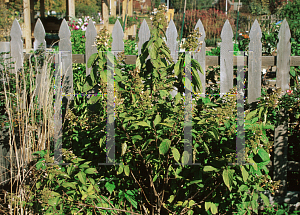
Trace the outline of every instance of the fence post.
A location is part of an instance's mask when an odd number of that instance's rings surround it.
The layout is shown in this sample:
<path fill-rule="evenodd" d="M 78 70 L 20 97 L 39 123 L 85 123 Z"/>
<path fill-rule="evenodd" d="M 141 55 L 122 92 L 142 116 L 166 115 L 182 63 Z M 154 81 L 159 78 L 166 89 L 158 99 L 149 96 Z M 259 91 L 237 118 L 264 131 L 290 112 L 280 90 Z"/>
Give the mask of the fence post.
<path fill-rule="evenodd" d="M 225 94 L 229 92 L 229 90 L 233 88 L 233 44 L 232 40 L 233 36 L 233 32 L 230 24 L 228 20 L 229 19 L 227 19 L 224 25 L 221 33 L 221 37 L 222 41 L 220 47 L 220 95 L 221 97 Z"/>
<path fill-rule="evenodd" d="M 281 180 L 281 186 L 279 189 L 279 196 L 277 196 L 279 202 L 282 202 L 287 192 L 287 182 L 286 184 L 287 176 L 287 165 L 288 161 L 287 157 L 288 143 L 288 115 L 287 110 L 281 108 L 280 113 L 280 121 L 279 125 L 275 128 L 274 145 L 274 172 L 273 181 Z M 290 59 L 291 51 L 290 36 L 291 36 L 289 27 L 285 18 L 279 30 L 279 41 L 277 47 L 277 67 L 276 76 L 277 78 L 276 83 L 276 87 L 281 88 L 283 94 L 285 94 L 287 89 L 289 89 L 289 83 Z"/>
<path fill-rule="evenodd" d="M 199 75 L 202 86 L 202 88 L 201 97 L 205 97 L 206 89 L 206 79 L 205 62 L 206 50 L 205 36 L 206 36 L 205 32 L 204 27 L 200 19 L 199 19 L 195 27 L 195 30 L 199 28 L 200 33 L 202 34 L 200 38 L 198 38 L 199 45 L 198 46 L 198 51 L 200 48 L 200 52 L 196 53 L 194 53 L 194 59 L 198 61 L 203 71 L 203 75 L 200 71 L 197 70 Z M 201 40 L 203 42 L 202 45 L 200 44 Z"/>
<path fill-rule="evenodd" d="M 43 61 L 38 65 L 36 79 L 36 95 L 38 96 L 39 108 L 43 107 L 45 95 L 44 94 L 43 87 L 47 78 L 46 75 L 47 75 L 45 67 L 43 70 L 43 63 L 45 59 L 46 42 L 45 39 L 45 30 L 43 25 L 40 19 L 38 19 L 35 26 L 34 31 L 34 35 L 35 39 L 34 44 L 34 51 L 40 51 L 42 52 L 37 54 L 40 56 L 38 57 L 43 59 Z M 37 60 L 37 55 L 35 55 L 35 56 Z"/>
<path fill-rule="evenodd" d="M 261 95 L 261 66 L 262 62 L 261 58 L 262 54 L 262 45 L 261 40 L 262 34 L 261 29 L 257 20 L 256 18 L 253 24 L 249 35 L 250 39 L 249 48 L 248 69 L 248 103 L 250 104 L 254 102 L 258 101 L 258 99 Z"/>

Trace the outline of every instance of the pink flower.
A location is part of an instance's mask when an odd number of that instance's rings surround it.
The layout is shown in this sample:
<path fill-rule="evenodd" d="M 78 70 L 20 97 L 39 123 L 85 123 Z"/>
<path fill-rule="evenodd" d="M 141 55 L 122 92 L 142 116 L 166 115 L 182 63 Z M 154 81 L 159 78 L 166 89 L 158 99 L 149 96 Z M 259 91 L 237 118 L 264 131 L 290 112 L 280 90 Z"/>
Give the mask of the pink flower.
<path fill-rule="evenodd" d="M 293 90 L 287 90 L 288 95 L 291 95 L 293 92 Z"/>
<path fill-rule="evenodd" d="M 84 36 L 81 37 L 84 38 Z"/>
<path fill-rule="evenodd" d="M 75 26 L 75 30 L 78 30 L 79 28 L 79 26 Z"/>

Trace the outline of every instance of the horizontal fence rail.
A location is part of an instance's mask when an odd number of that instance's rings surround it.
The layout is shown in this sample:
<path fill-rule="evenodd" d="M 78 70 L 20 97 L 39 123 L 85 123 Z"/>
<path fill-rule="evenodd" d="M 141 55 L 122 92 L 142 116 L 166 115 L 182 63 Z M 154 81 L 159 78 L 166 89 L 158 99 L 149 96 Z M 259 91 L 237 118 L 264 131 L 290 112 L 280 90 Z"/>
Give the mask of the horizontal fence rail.
<path fill-rule="evenodd" d="M 263 56 L 261 57 L 262 61 L 261 67 L 277 66 L 277 56 Z M 205 56 L 205 65 L 208 66 L 215 66 L 220 65 L 220 56 Z M 86 55 L 82 54 L 72 54 L 72 63 L 83 63 L 83 64 L 87 63 L 87 60 Z M 128 64 L 136 64 L 137 55 L 125 55 L 125 63 Z M 300 56 L 290 56 L 290 66 L 300 66 Z M 233 56 L 233 66 L 237 66 L 237 56 Z M 244 56 L 244 61 L 247 66 L 249 59 L 249 57 L 248 56 Z M 32 54 L 26 54 L 24 59 L 29 59 L 30 55 Z M 51 61 L 54 63 L 54 60 Z"/>

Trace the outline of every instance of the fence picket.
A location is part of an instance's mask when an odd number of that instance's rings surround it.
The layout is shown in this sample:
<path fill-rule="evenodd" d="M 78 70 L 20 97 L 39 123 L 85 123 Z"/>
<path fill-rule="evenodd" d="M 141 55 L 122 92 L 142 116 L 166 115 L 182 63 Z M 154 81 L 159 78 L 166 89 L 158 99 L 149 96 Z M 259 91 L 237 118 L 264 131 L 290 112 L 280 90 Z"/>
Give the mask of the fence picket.
<path fill-rule="evenodd" d="M 178 59 L 178 44 L 177 39 L 178 35 L 176 27 L 172 19 L 171 19 L 169 23 L 168 27 L 166 31 L 166 38 L 167 36 L 166 44 L 169 49 L 170 49 L 171 57 L 173 58 L 173 62 L 176 63 Z M 178 91 L 178 90 L 175 86 L 173 87 L 174 89 L 169 93 L 173 96 L 171 97 L 175 97 Z M 173 72 L 174 74 L 174 71 Z"/>
<path fill-rule="evenodd" d="M 288 23 L 287 22 L 285 18 L 280 28 L 278 36 L 279 40 L 277 47 L 277 65 L 276 78 L 276 87 L 280 87 L 283 91 L 285 91 L 289 89 L 289 81 L 290 77 L 289 76 L 290 64 L 291 46 L 290 39 L 291 35 Z"/>
<path fill-rule="evenodd" d="M 138 55 L 142 54 L 141 53 L 141 49 L 143 44 L 150 39 L 150 32 L 149 27 L 145 19 L 144 19 L 141 26 L 139 30 L 138 37 L 139 37 L 138 48 Z"/>
<path fill-rule="evenodd" d="M 35 56 L 39 58 L 45 56 L 46 45 L 45 36 L 45 30 L 43 25 L 40 19 L 38 19 L 35 26 L 34 31 L 34 35 L 35 39 L 34 44 L 34 51 L 40 50 L 42 53 L 39 54 L 39 56 Z M 36 84 L 36 95 L 38 96 L 39 102 L 39 108 L 43 107 L 44 102 L 42 101 L 44 92 L 43 91 L 43 87 L 40 86 L 44 86 L 46 77 L 45 68 L 43 71 L 43 64 L 39 64 L 37 69 Z"/>
<path fill-rule="evenodd" d="M 206 49 L 205 36 L 206 36 L 204 27 L 200 19 L 199 19 L 195 27 L 195 30 L 199 28 L 199 32 L 202 34 L 198 40 L 199 44 L 197 48 L 197 50 L 200 50 L 200 52 L 196 52 L 194 55 L 194 59 L 198 61 L 201 66 L 202 70 L 203 70 L 203 74 L 199 71 L 197 70 L 201 81 L 202 87 L 201 97 L 205 97 L 206 89 L 205 83 L 206 79 L 206 72 L 205 70 L 206 66 L 205 61 Z M 201 46 L 200 42 L 203 41 L 203 42 Z"/>
<path fill-rule="evenodd" d="M 288 142 L 288 115 L 287 110 L 281 108 L 280 113 L 280 124 L 275 128 L 274 143 L 274 167 L 273 180 L 281 180 L 281 186 L 279 189 L 279 194 L 281 195 L 276 197 L 278 202 L 283 202 L 284 200 L 283 195 L 285 198 L 287 191 L 287 166 L 288 158 L 287 160 Z M 290 60 L 291 49 L 290 38 L 290 29 L 285 18 L 279 30 L 279 41 L 277 45 L 277 60 L 276 83 L 276 87 L 280 87 L 284 95 L 289 88 L 289 82 Z"/>
<path fill-rule="evenodd" d="M 176 27 L 172 19 L 171 19 L 169 23 L 168 27 L 166 31 L 166 35 L 167 39 L 166 43 L 168 48 L 170 49 L 171 55 L 173 59 L 174 63 L 176 63 L 178 58 L 178 44 L 177 39 L 178 35 Z"/>
<path fill-rule="evenodd" d="M 261 40 L 262 34 L 261 29 L 257 20 L 256 18 L 253 24 L 249 35 L 250 39 L 249 46 L 249 50 L 248 71 L 248 103 L 250 104 L 256 101 L 258 101 L 258 99 L 261 95 L 261 67 L 262 45 Z"/>
<path fill-rule="evenodd" d="M 233 42 L 232 44 L 233 32 L 231 26 L 228 19 L 227 19 L 224 25 L 221 33 L 221 37 L 222 41 L 220 47 L 220 89 L 221 97 L 225 94 L 229 92 L 229 90 L 233 88 Z"/>
<path fill-rule="evenodd" d="M 112 46 L 112 52 L 117 51 L 124 51 L 124 40 L 123 42 L 124 33 L 121 25 L 118 19 L 117 20 L 114 26 L 112 33 L 112 39 L 113 37 Z"/>
<path fill-rule="evenodd" d="M 11 41 L 11 49 L 10 47 L 11 52 L 12 62 L 14 62 L 15 67 L 15 71 L 13 72 L 16 72 L 23 67 L 23 47 L 22 32 L 21 28 L 17 20 L 18 19 L 15 19 L 12 25 L 11 32 L 10 31 Z M 14 71 L 10 71 L 12 72 Z"/>
<path fill-rule="evenodd" d="M 60 39 L 59 42 L 59 51 L 62 52 L 62 86 L 63 94 L 69 94 L 66 96 L 62 96 L 64 97 L 63 102 L 73 100 L 73 83 L 72 62 L 72 46 L 70 38 L 71 34 L 67 23 L 65 19 L 63 19 L 59 30 L 59 34 L 58 34 Z"/>
<path fill-rule="evenodd" d="M 87 27 L 85 35 L 86 39 L 85 48 L 86 66 L 86 75 L 87 77 L 90 73 L 92 68 L 88 68 L 87 65 L 88 60 L 92 54 L 97 53 L 97 48 L 95 45 L 95 44 L 97 33 L 96 29 L 92 20 L 90 20 Z"/>

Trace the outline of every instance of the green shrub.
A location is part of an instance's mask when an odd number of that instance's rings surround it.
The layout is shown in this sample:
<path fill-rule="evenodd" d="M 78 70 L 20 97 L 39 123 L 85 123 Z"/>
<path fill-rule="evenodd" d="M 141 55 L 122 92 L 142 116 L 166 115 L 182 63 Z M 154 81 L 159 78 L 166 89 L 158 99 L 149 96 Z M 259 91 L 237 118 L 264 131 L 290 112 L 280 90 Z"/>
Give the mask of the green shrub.
<path fill-rule="evenodd" d="M 90 98 L 82 97 L 75 97 L 63 124 L 63 160 L 69 166 L 45 165 L 45 163 L 53 162 L 51 153 L 44 151 L 37 152 L 38 158 L 34 169 L 35 180 L 29 181 L 26 191 L 30 200 L 24 203 L 37 213 L 50 214 L 71 214 L 75 213 L 96 214 L 127 212 L 155 214 L 178 214 L 182 213 L 199 214 L 244 214 L 257 213 L 260 205 L 265 206 L 267 212 L 272 210 L 269 200 L 262 192 L 267 190 L 274 194 L 278 188 L 279 181 L 272 181 L 266 166 L 270 161 L 270 156 L 273 143 L 269 135 L 280 122 L 278 112 L 281 107 L 299 114 L 299 89 L 280 98 L 279 90 L 263 94 L 257 108 L 245 110 L 245 160 L 249 165 L 228 165 L 236 162 L 236 147 L 237 105 L 235 97 L 212 98 L 196 96 L 192 103 L 193 107 L 192 116 L 192 154 L 188 156 L 185 139 L 184 87 L 185 81 L 185 54 L 181 53 L 177 62 L 173 63 L 169 50 L 161 36 L 165 34 L 163 25 L 159 22 L 154 25 L 150 39 L 143 45 L 141 54 L 137 58 L 135 70 L 124 68 L 124 52 L 116 58 L 106 58 L 105 52 L 111 49 L 110 36 L 105 27 L 97 37 L 97 52 L 88 59 L 88 66 L 93 68 L 91 74 L 86 78 L 83 71 L 76 78 L 80 82 L 75 90 L 85 93 L 97 88 L 99 94 Z M 98 162 L 103 164 L 110 149 L 105 146 L 106 139 L 107 113 L 107 82 L 108 60 L 115 63 L 115 132 L 116 162 L 121 165 L 98 166 Z M 191 58 L 192 90 L 195 94 L 202 87 L 197 70 L 203 72 L 199 64 Z M 198 35 L 195 30 L 187 39 L 184 48 L 192 52 L 198 44 L 197 39 Z M 178 94 L 173 98 L 169 93 L 175 85 L 178 89 Z M 188 159 L 200 165 L 187 165 Z M 231 94 L 237 93 L 235 88 L 230 90 Z M 259 197 L 262 203 L 258 203 Z"/>

